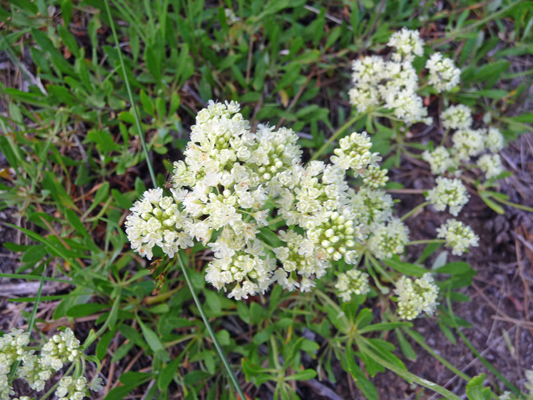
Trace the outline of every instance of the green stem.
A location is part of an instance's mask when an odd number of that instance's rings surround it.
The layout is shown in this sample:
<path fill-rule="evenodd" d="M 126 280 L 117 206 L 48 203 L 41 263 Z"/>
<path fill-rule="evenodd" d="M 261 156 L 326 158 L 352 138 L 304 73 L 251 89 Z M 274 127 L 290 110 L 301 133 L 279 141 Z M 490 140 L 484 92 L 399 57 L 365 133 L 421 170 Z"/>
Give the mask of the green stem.
<path fill-rule="evenodd" d="M 200 313 L 201 316 L 210 335 L 216 349 L 227 371 L 232 382 L 242 400 L 246 399 L 242 390 L 234 374 L 222 348 L 217 341 L 216 336 L 203 309 L 202 305 L 197 295 L 194 290 L 194 288 L 188 274 L 187 269 L 178 253 L 177 256 L 184 276 L 190 289 L 191 293 Z"/>
<path fill-rule="evenodd" d="M 412 330 L 406 328 L 402 328 L 403 331 L 430 354 L 439 361 L 451 371 L 467 381 L 470 381 L 471 377 L 461 371 L 455 367 L 449 362 L 445 359 L 439 355 L 418 336 L 413 334 Z"/>
<path fill-rule="evenodd" d="M 40 398 L 40 400 L 44 400 L 50 396 L 56 389 L 59 385 L 59 381 L 47 392 L 46 392 L 44 396 Z M 69 368 L 65 374 L 62 376 L 64 377 L 68 376 L 72 371 L 74 367 L 74 362 Z"/>
<path fill-rule="evenodd" d="M 110 10 L 109 4 L 109 0 L 106 0 L 105 3 L 107 12 L 109 19 L 119 58 L 123 74 L 124 74 L 124 81 L 127 89 L 128 95 L 133 111 L 137 129 L 141 140 L 147 163 L 151 178 L 153 182 L 154 187 L 157 188 L 158 187 L 156 179 L 150 159 L 149 154 L 145 140 L 142 130 L 139 116 L 137 110 L 136 105 L 134 101 L 132 92 L 127 74 L 123 57 L 115 27 L 113 17 Z"/>
<path fill-rule="evenodd" d="M 39 305 L 45 276 L 46 272 L 46 266 L 45 264 L 41 278 L 40 283 L 35 301 L 30 320 L 28 328 L 28 331 L 31 335 L 35 322 L 36 313 Z"/>
<path fill-rule="evenodd" d="M 401 221 L 403 221 L 412 215 L 417 211 L 430 204 L 430 202 L 428 201 L 422 203 L 417 206 L 400 218 Z"/>
<path fill-rule="evenodd" d="M 361 352 L 365 354 L 376 362 L 395 373 L 404 379 L 408 381 L 414 382 L 419 385 L 425 387 L 442 395 L 449 400 L 461 400 L 461 398 L 441 386 L 437 384 L 417 376 L 385 360 L 369 349 L 361 338 L 357 338 L 356 342 Z"/>
<path fill-rule="evenodd" d="M 462 332 L 456 322 L 451 303 L 450 288 L 448 290 L 448 294 L 446 297 L 448 309 L 450 315 L 449 316 L 458 334 L 466 345 L 479 360 L 499 379 L 512 391 L 517 395 L 521 394 L 520 390 L 506 379 L 480 354 Z"/>
<path fill-rule="evenodd" d="M 463 29 L 453 31 L 446 37 L 441 38 L 430 44 L 433 48 L 440 46 L 440 45 L 452 40 L 455 37 L 466 33 L 474 28 L 500 16 L 502 14 L 506 12 L 515 6 L 521 3 L 521 1 L 516 1 L 501 9 L 500 11 L 493 13 L 486 17 L 474 23 L 469 25 Z"/>
<path fill-rule="evenodd" d="M 447 242 L 443 239 L 427 239 L 429 240 L 424 240 L 412 241 L 407 243 L 407 246 L 412 245 L 426 244 L 435 243 L 443 243 Z"/>
<path fill-rule="evenodd" d="M 533 208 L 519 204 L 505 200 L 501 198 L 494 196 L 492 198 L 508 206 L 520 209 L 525 211 L 532 212 L 533 212 Z"/>
<path fill-rule="evenodd" d="M 46 272 L 46 264 L 42 272 L 40 283 L 38 290 L 34 305 L 30 319 L 28 327 L 28 332 L 31 338 L 31 333 L 33 329 L 35 322 L 35 318 L 38 307 L 40 301 L 42 290 L 43 285 Z M 20 364 L 19 360 L 15 361 L 15 366 L 12 370 L 11 375 L 10 373 L 10 378 L 13 379 L 17 370 Z"/>
<path fill-rule="evenodd" d="M 284 220 L 284 217 L 283 216 L 279 216 L 275 218 L 268 223 L 268 226 L 272 225 Z"/>
<path fill-rule="evenodd" d="M 315 160 L 323 154 L 327 149 L 330 144 L 334 141 L 345 131 L 352 125 L 357 121 L 367 114 L 357 114 L 356 116 L 351 119 L 347 122 L 333 134 L 330 138 L 318 151 L 314 153 L 310 160 L 310 161 L 314 161 Z"/>

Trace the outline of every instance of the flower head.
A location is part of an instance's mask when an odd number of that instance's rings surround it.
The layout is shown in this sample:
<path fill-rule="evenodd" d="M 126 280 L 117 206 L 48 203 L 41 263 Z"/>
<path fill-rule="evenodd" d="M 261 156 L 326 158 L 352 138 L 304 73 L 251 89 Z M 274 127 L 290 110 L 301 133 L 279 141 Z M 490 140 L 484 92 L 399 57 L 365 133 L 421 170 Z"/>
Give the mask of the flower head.
<path fill-rule="evenodd" d="M 394 48 L 395 52 L 393 55 L 393 59 L 398 62 L 403 60 L 409 62 L 413 60 L 415 55 L 418 56 L 423 56 L 423 51 L 424 41 L 421 39 L 418 31 L 403 28 L 402 30 L 394 33 L 391 37 L 387 45 Z"/>
<path fill-rule="evenodd" d="M 466 189 L 459 179 L 450 179 L 441 177 L 437 177 L 436 182 L 437 182 L 437 186 L 429 191 L 426 200 L 431 202 L 437 211 L 444 211 L 448 205 L 450 208 L 450 213 L 455 216 L 457 216 L 461 209 L 468 201 L 469 196 Z"/>
<path fill-rule="evenodd" d="M 434 86 L 434 87 L 439 93 L 443 91 L 449 91 L 459 84 L 460 78 L 460 69 L 456 68 L 452 60 L 443 56 L 441 53 L 434 53 L 426 63 L 426 67 L 429 71 L 429 84 Z"/>
<path fill-rule="evenodd" d="M 454 151 L 458 158 L 462 160 L 467 160 L 471 157 L 474 157 L 482 153 L 485 148 L 485 139 L 483 131 L 467 128 L 459 130 L 454 134 L 452 138 Z"/>
<path fill-rule="evenodd" d="M 491 152 L 496 153 L 500 151 L 504 148 L 505 141 L 501 133 L 498 129 L 493 127 L 489 127 L 487 134 L 485 137 L 485 145 Z"/>
<path fill-rule="evenodd" d="M 422 278 L 418 278 L 414 282 L 409 278 L 402 276 L 397 283 L 396 293 L 398 297 L 398 313 L 401 318 L 411 320 L 417 317 L 423 312 L 429 315 L 432 315 L 438 303 L 436 301 L 439 291 L 432 276 L 427 272 Z"/>
<path fill-rule="evenodd" d="M 505 170 L 502 164 L 501 157 L 497 154 L 485 154 L 478 159 L 477 164 L 480 169 L 485 173 L 487 178 L 491 178 L 496 177 L 502 173 Z"/>
<path fill-rule="evenodd" d="M 369 283 L 369 275 L 354 268 L 344 273 L 339 274 L 336 285 L 335 286 L 338 292 L 339 297 L 341 297 L 344 302 L 350 301 L 352 295 L 363 295 L 367 294 L 370 290 Z"/>
<path fill-rule="evenodd" d="M 455 167 L 455 163 L 448 150 L 443 146 L 439 146 L 430 153 L 427 149 L 422 155 L 423 159 L 430 164 L 431 172 L 436 175 L 440 175 L 443 174 L 451 168 Z"/>
<path fill-rule="evenodd" d="M 459 105 L 451 106 L 442 112 L 441 116 L 442 124 L 445 129 L 466 129 L 471 127 L 472 123 L 472 113 L 470 108 L 464 105 L 460 104 Z"/>
<path fill-rule="evenodd" d="M 479 242 L 479 238 L 470 227 L 461 222 L 454 219 L 449 219 L 441 227 L 437 228 L 438 238 L 442 238 L 446 240 L 446 246 L 453 248 L 452 253 L 455 255 L 461 255 L 470 247 L 477 247 Z"/>
<path fill-rule="evenodd" d="M 373 224 L 370 229 L 372 234 L 368 242 L 368 247 L 375 257 L 379 259 L 385 259 L 390 258 L 395 254 L 399 254 L 403 253 L 405 246 L 409 240 L 409 230 L 398 218 L 391 218 L 388 222 L 384 222 Z"/>
<path fill-rule="evenodd" d="M 74 379 L 70 376 L 60 378 L 59 385 L 55 392 L 56 396 L 60 399 L 71 400 L 81 400 L 88 395 L 87 385 L 87 381 L 85 377 L 81 377 L 77 379 Z"/>
<path fill-rule="evenodd" d="M 79 359 L 82 353 L 80 350 L 80 341 L 75 336 L 71 329 L 67 328 L 65 331 L 53 336 L 43 347 L 41 352 L 42 362 L 43 366 L 57 371 L 61 369 L 65 363 L 73 362 Z"/>

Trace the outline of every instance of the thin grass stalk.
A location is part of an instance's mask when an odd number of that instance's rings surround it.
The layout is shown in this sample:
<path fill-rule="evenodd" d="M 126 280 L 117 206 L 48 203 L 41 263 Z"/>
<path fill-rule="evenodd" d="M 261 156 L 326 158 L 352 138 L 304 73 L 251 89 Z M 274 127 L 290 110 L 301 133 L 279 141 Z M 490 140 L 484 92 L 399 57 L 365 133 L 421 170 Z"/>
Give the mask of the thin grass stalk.
<path fill-rule="evenodd" d="M 451 320 L 458 334 L 462 340 L 466 345 L 479 360 L 502 382 L 516 395 L 521 395 L 520 390 L 501 375 L 492 364 L 491 364 L 483 357 L 466 337 L 460 329 L 456 321 L 452 308 L 450 294 L 450 289 L 448 289 L 448 294 L 446 297 L 447 302 L 448 310 L 450 314 Z"/>
<path fill-rule="evenodd" d="M 203 309 L 199 299 L 195 292 L 187 271 L 187 268 L 184 264 L 181 258 L 178 253 L 177 257 L 179 261 L 183 274 L 186 280 L 189 287 L 194 300 L 199 310 L 201 316 L 211 337 L 216 349 L 220 356 L 225 367 L 228 372 L 230 379 L 235 387 L 242 400 L 246 399 L 242 390 L 225 355 L 224 351 L 218 342 L 216 338 L 215 334 Z"/>
<path fill-rule="evenodd" d="M 120 62 L 122 70 L 124 77 L 124 81 L 127 89 L 128 95 L 133 111 L 137 129 L 140 136 L 148 167 L 153 184 L 156 189 L 158 187 L 156 179 L 150 159 L 148 150 L 145 139 L 143 134 L 139 116 L 136 105 L 134 101 L 132 92 L 128 77 L 126 71 L 126 69 L 118 38 L 113 19 L 111 13 L 109 4 L 109 0 L 105 0 L 106 9 L 110 23 Z"/>
<path fill-rule="evenodd" d="M 145 153 L 148 166 L 154 187 L 158 187 L 149 156 L 145 140 L 143 134 L 139 118 L 126 71 L 125 66 L 112 16 L 111 15 L 109 4 L 109 0 L 105 0 L 105 4 L 118 53 L 129 97 L 133 110 L 137 127 L 142 144 Z M 225 355 L 223 350 L 217 340 L 214 332 L 207 318 L 200 302 L 195 292 L 185 267 L 180 257 L 178 256 L 179 261 L 185 278 L 192 294 L 194 300 L 197 306 L 208 331 L 214 344 L 216 349 L 220 356 L 224 365 L 228 372 L 230 378 L 238 393 L 243 400 L 246 398 L 243 393 Z"/>

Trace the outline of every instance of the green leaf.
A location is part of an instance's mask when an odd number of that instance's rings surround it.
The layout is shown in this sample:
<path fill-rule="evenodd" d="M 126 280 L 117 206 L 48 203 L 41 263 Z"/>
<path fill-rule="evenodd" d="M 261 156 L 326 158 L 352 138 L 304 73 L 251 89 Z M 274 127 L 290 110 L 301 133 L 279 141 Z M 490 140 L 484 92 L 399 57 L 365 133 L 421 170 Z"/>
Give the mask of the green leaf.
<path fill-rule="evenodd" d="M 352 350 L 349 346 L 346 350 L 346 359 L 347 363 L 348 371 L 354 379 L 357 386 L 362 392 L 366 399 L 371 400 L 377 400 L 379 399 L 377 390 L 373 383 L 368 380 L 360 367 L 356 364 L 354 355 Z"/>
<path fill-rule="evenodd" d="M 105 304 L 91 303 L 86 304 L 82 304 L 71 307 L 67 310 L 66 315 L 69 317 L 85 317 L 99 312 L 105 309 L 109 309 L 111 307 Z"/>
<path fill-rule="evenodd" d="M 151 379 L 152 375 L 151 373 L 146 373 L 130 371 L 123 374 L 121 374 L 119 380 L 122 384 L 127 385 L 137 384 L 139 382 L 144 382 L 150 379 Z"/>
<path fill-rule="evenodd" d="M 109 132 L 102 130 L 92 130 L 87 133 L 87 140 L 91 142 L 95 143 L 99 151 L 103 153 L 108 153 L 112 151 L 116 151 L 120 150 L 120 146 L 114 142 L 113 138 Z"/>
<path fill-rule="evenodd" d="M 155 113 L 154 106 L 151 100 L 146 94 L 143 90 L 141 90 L 140 95 L 141 102 L 144 110 L 147 113 L 151 116 L 155 118 Z"/>
<path fill-rule="evenodd" d="M 57 182 L 53 173 L 47 171 L 43 173 L 43 177 L 42 184 L 43 188 L 49 191 L 51 197 L 55 200 L 58 205 L 75 209 L 77 209 L 71 198 L 66 191 L 62 185 Z"/>
<path fill-rule="evenodd" d="M 359 333 L 365 333 L 377 331 L 386 331 L 394 329 L 401 327 L 410 327 L 414 326 L 411 323 L 407 322 L 390 322 L 388 323 L 380 323 L 367 326 L 364 328 L 359 330 Z"/>
<path fill-rule="evenodd" d="M 63 0 L 61 4 L 61 14 L 64 21 L 65 26 L 69 26 L 72 19 L 73 4 L 71 0 Z"/>
<path fill-rule="evenodd" d="M 306 369 L 306 370 L 295 373 L 297 374 L 287 376 L 283 379 L 286 381 L 295 380 L 308 380 L 313 379 L 315 378 L 317 374 L 315 370 L 310 369 Z"/>
<path fill-rule="evenodd" d="M 483 393 L 483 383 L 485 379 L 485 374 L 481 374 L 471 379 L 471 381 L 467 384 L 466 389 L 466 393 L 469 400 L 490 400 L 490 395 L 487 399 Z"/>
<path fill-rule="evenodd" d="M 417 266 L 413 264 L 401 262 L 395 259 L 390 259 L 388 260 L 383 260 L 383 262 L 395 270 L 403 274 L 412 276 L 421 277 L 429 271 L 421 267 Z"/>
<path fill-rule="evenodd" d="M 440 273 L 454 275 L 461 275 L 467 272 L 471 269 L 468 263 L 464 262 L 452 262 L 434 270 L 435 273 Z"/>
<path fill-rule="evenodd" d="M 86 213 L 90 213 L 91 211 L 109 198 L 109 192 L 110 186 L 109 182 L 103 182 L 102 184 L 97 190 L 92 203 Z"/>
<path fill-rule="evenodd" d="M 182 357 L 181 355 L 168 364 L 163 369 L 159 375 L 158 380 L 158 386 L 160 390 L 166 390 L 172 381 L 177 372 L 181 362 Z M 184 354 L 186 353 L 181 353 Z"/>
<path fill-rule="evenodd" d="M 143 335 L 146 341 L 156 356 L 157 357 L 166 362 L 171 361 L 167 351 L 165 350 L 161 341 L 158 335 L 152 330 L 148 327 L 139 319 L 138 320 L 139 324 L 141 327 Z"/>
<path fill-rule="evenodd" d="M 221 311 L 221 303 L 218 295 L 214 292 L 208 290 L 204 290 L 204 292 L 206 299 L 206 304 L 208 304 L 211 309 L 215 314 L 219 314 Z"/>
<path fill-rule="evenodd" d="M 120 325 L 118 328 L 122 335 L 138 346 L 144 349 L 148 349 L 148 345 L 147 344 L 140 333 L 135 330 L 135 329 L 128 325 Z"/>
<path fill-rule="evenodd" d="M 64 44 L 75 57 L 78 58 L 80 57 L 80 50 L 78 45 L 75 39 L 69 31 L 62 25 L 58 25 L 58 32 Z M 71 8 L 71 12 L 72 12 L 72 8 Z M 71 6 L 69 6 L 72 7 L 72 3 Z"/>
<path fill-rule="evenodd" d="M 276 87 L 276 91 L 278 91 L 282 89 L 291 84 L 293 84 L 299 75 L 301 67 L 299 63 L 291 63 L 286 69 L 286 71 Z"/>
<path fill-rule="evenodd" d="M 66 209 L 65 211 L 65 215 L 68 221 L 71 225 L 76 231 L 79 234 L 84 237 L 92 240 L 91 237 L 85 228 L 85 227 L 77 215 L 74 211 L 70 209 Z"/>
<path fill-rule="evenodd" d="M 32 264 L 34 265 L 44 257 L 48 252 L 45 245 L 41 244 L 42 245 L 36 245 L 32 246 L 25 252 L 21 258 L 21 261 L 24 263 Z"/>
<path fill-rule="evenodd" d="M 410 360 L 415 361 L 417 360 L 417 356 L 416 353 L 413 348 L 400 329 L 396 329 L 395 332 L 397 336 L 400 348 L 405 356 Z"/>
<path fill-rule="evenodd" d="M 96 347 L 96 355 L 98 359 L 98 360 L 102 361 L 106 354 L 110 344 L 116 333 L 113 331 L 109 331 L 103 335 L 98 343 Z"/>

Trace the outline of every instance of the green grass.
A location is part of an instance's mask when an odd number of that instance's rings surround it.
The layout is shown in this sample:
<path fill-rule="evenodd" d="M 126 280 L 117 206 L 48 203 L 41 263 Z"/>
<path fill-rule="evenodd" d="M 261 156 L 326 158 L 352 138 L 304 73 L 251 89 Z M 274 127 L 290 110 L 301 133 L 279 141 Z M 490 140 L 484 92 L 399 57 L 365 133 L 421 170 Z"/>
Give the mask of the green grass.
<path fill-rule="evenodd" d="M 235 302 L 204 283 L 201 254 L 205 247 L 199 244 L 182 256 L 191 279 L 190 287 L 176 262 L 149 265 L 130 250 L 122 225 L 130 206 L 149 187 L 164 186 L 174 161 L 180 158 L 196 114 L 209 99 L 240 101 L 243 115 L 255 124 L 266 121 L 300 131 L 306 159 L 323 157 L 332 151 L 331 141 L 349 128 L 371 132 L 387 166 L 398 165 L 407 147 L 401 139 L 391 139 L 391 128 L 375 117 L 353 118 L 348 99 L 351 61 L 360 55 L 382 53 L 391 33 L 404 26 L 420 30 L 430 49 L 448 54 L 462 70 L 461 89 L 447 95 L 447 101 L 464 103 L 474 108 L 478 116 L 489 115 L 510 140 L 530 129 L 533 113 L 517 113 L 530 96 L 533 73 L 514 67 L 514 61 L 533 54 L 533 3 L 507 0 L 482 4 L 471 1 L 449 2 L 437 11 L 438 2 L 379 1 L 329 1 L 310 3 L 300 0 L 238 1 L 231 4 L 235 14 L 226 18 L 225 10 L 232 2 L 110 0 L 116 34 L 114 38 L 104 0 L 71 1 L 19 0 L 0 3 L 1 47 L 14 65 L 1 82 L 0 149 L 10 167 L 0 171 L 0 208 L 24 217 L 31 246 L 5 242 L 5 247 L 21 256 L 18 270 L 0 277 L 43 281 L 67 280 L 70 288 L 57 296 L 53 318 L 74 321 L 95 314 L 96 341 L 90 349 L 99 361 L 125 366 L 141 350 L 152 367 L 138 373 L 138 367 L 111 379 L 122 384 L 108 392 L 106 399 L 117 400 L 133 393 L 156 399 L 170 399 L 177 389 L 186 398 L 236 398 L 230 387 L 231 375 L 227 373 L 193 297 L 198 296 L 242 388 L 250 397 L 267 387 L 283 400 L 295 397 L 294 381 L 316 378 L 340 381 L 331 364 L 338 361 L 365 397 L 376 400 L 378 394 L 371 377 L 387 368 L 426 387 L 432 385 L 408 373 L 402 360 L 412 358 L 411 327 L 406 338 L 387 312 L 376 321 L 363 303 L 337 305 L 330 283 L 333 272 L 318 282 L 316 293 L 290 294 L 278 288 L 254 302 Z M 443 286 L 455 289 L 468 284 L 472 274 L 463 272 L 449 275 Z M 443 307 L 437 319 L 449 331 L 465 324 Z M 480 195 L 496 212 L 508 200 L 480 189 Z M 378 339 L 390 329 L 401 345 L 397 348 Z M 360 330 L 379 322 L 394 324 L 378 333 Z M 483 399 L 473 393 L 484 383 L 478 379 L 469 387 L 470 399 Z M 43 320 L 25 312 L 25 318 L 38 329 Z M 393 276 L 407 267 L 401 263 L 390 266 Z M 39 293 L 27 303 L 50 301 Z M 303 329 L 313 331 L 316 341 L 302 336 Z M 111 343 L 119 344 L 112 357 L 106 352 Z M 311 358 L 315 369 L 305 368 L 307 358 Z M 21 78 L 33 84 L 22 88 Z M 374 290 L 373 299 L 383 295 Z M 438 389 L 443 396 L 455 396 Z"/>

